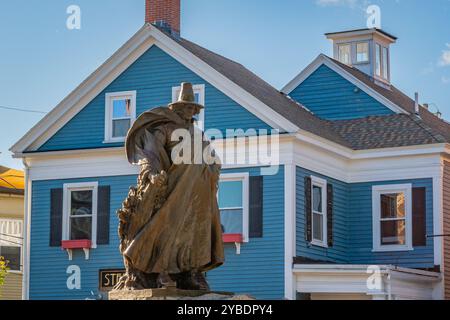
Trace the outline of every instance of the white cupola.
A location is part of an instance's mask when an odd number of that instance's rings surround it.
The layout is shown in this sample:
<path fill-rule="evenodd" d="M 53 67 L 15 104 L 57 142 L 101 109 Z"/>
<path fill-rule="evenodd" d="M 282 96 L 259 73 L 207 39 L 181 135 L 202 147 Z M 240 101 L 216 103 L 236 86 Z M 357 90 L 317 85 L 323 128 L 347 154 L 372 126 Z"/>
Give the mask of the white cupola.
<path fill-rule="evenodd" d="M 387 33 L 380 29 L 372 28 L 374 29 L 362 29 L 331 33 L 324 35 L 333 42 L 333 58 L 343 63 L 356 68 L 367 74 L 380 84 L 390 85 L 390 45 L 396 42 L 397 38 Z"/>

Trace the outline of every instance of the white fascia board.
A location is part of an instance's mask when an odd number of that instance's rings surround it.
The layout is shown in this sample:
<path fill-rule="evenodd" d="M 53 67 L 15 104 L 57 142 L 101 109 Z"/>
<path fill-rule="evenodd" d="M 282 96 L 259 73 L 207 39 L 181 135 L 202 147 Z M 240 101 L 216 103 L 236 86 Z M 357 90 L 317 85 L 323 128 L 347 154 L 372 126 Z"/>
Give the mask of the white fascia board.
<path fill-rule="evenodd" d="M 200 76 L 259 118 L 274 128 L 289 132 L 296 132 L 298 127 L 227 78 L 153 26 L 147 24 L 142 28 L 123 46 L 60 103 L 15 144 L 9 150 L 15 154 L 27 151 L 35 151 L 89 103 L 94 98 L 154 44 L 181 63 Z"/>
<path fill-rule="evenodd" d="M 373 98 L 396 113 L 409 114 L 408 112 L 385 97 L 377 92 L 355 77 L 342 68 L 324 54 L 321 54 L 298 75 L 285 86 L 281 91 L 288 95 L 296 88 L 302 83 L 314 72 L 322 65 L 325 65 L 340 75 L 345 79 L 349 81 Z"/>

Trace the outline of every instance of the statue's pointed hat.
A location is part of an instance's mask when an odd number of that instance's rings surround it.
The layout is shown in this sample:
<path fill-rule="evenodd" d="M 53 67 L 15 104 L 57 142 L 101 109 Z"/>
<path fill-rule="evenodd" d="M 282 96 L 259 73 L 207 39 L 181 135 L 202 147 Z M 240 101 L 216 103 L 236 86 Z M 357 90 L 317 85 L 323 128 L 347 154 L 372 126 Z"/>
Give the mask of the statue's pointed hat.
<path fill-rule="evenodd" d="M 179 96 L 177 101 L 169 105 L 170 108 L 177 107 L 175 106 L 181 107 L 187 104 L 194 105 L 203 110 L 204 106 L 200 104 L 195 101 L 195 96 L 192 84 L 184 82 L 181 84 L 181 88 Z"/>

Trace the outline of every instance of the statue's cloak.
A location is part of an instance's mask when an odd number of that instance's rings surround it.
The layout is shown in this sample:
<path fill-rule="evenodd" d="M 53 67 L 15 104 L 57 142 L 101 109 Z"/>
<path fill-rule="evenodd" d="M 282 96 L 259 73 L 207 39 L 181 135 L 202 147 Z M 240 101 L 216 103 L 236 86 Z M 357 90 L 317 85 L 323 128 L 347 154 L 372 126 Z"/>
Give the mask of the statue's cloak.
<path fill-rule="evenodd" d="M 173 111 L 164 107 L 160 107 L 149 111 L 141 115 L 135 122 L 127 135 L 126 146 L 128 161 L 134 164 L 140 163 L 152 169 L 153 174 L 163 170 L 167 173 L 163 186 L 152 183 L 149 179 L 142 179 L 143 173 L 141 172 L 138 188 L 138 195 L 133 205 L 135 210 L 130 216 L 121 240 L 121 251 L 128 264 L 132 267 L 146 273 L 156 273 L 167 272 L 172 274 L 194 270 L 205 271 L 218 267 L 224 262 L 224 257 L 220 216 L 217 201 L 217 185 L 220 165 L 198 164 L 173 164 L 170 158 L 171 150 L 178 142 L 170 142 L 170 134 L 178 128 L 192 129 L 192 125 L 187 124 Z"/>

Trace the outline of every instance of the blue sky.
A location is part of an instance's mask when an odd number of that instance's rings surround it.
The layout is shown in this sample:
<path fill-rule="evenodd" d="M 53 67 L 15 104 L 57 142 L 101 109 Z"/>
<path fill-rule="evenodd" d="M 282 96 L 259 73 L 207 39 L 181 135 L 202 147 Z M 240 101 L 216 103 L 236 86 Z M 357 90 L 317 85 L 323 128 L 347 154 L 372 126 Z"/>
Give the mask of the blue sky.
<path fill-rule="evenodd" d="M 264 0 L 182 0 L 182 36 L 225 56 L 243 64 L 277 88 L 281 88 L 322 52 L 331 55 L 331 44 L 324 38 L 323 33 L 366 27 L 365 10 L 370 3 L 381 6 L 383 29 L 397 36 L 400 40 L 391 48 L 392 62 L 392 82 L 410 96 L 416 91 L 420 92 L 421 102 L 436 103 L 446 119 L 450 119 L 450 0 Z M 1 0 L 0 5 L 0 106 L 25 108 L 48 112 L 111 55 L 141 27 L 144 21 L 144 0 L 17 0 L 11 1 Z M 0 164 L 17 168 L 21 168 L 21 162 L 12 159 L 8 149 L 44 115 L 0 109 Z M 66 29 L 67 7 L 73 4 L 79 5 L 82 15 L 81 30 L 70 30 Z"/>

